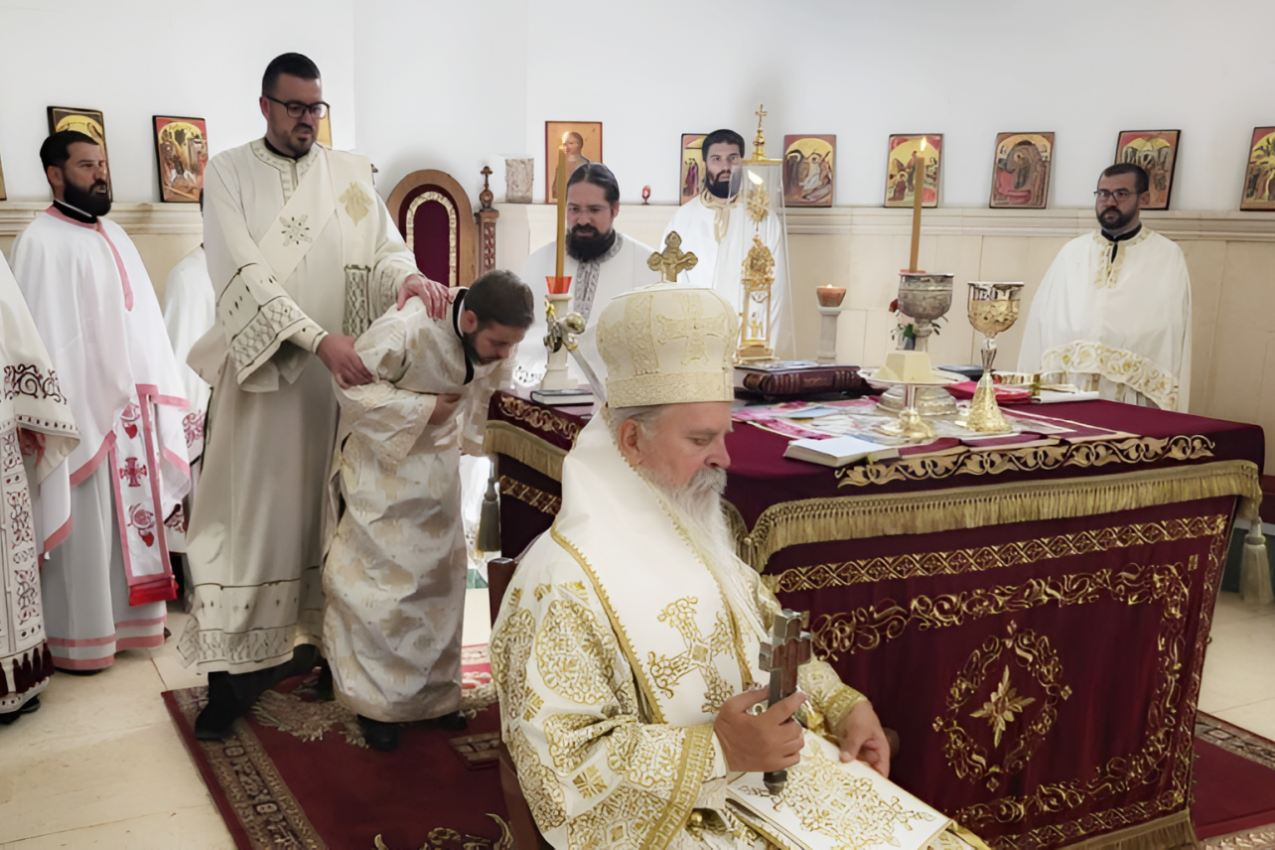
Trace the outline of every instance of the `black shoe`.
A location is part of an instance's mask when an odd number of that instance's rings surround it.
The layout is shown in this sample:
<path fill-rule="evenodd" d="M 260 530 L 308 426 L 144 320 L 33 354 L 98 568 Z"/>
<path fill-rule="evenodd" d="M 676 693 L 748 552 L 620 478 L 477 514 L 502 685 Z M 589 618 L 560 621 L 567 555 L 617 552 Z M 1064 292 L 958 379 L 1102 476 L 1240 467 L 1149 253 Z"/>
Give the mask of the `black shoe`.
<path fill-rule="evenodd" d="M 235 704 L 225 701 L 210 701 L 195 719 L 193 729 L 196 740 L 207 741 L 218 741 L 223 740 L 232 734 L 235 721 L 242 712 L 238 711 Z"/>
<path fill-rule="evenodd" d="M 369 747 L 375 750 L 386 752 L 392 752 L 400 746 L 400 732 L 398 724 L 375 720 L 362 715 L 358 715 L 358 720 L 364 737 Z"/>
<path fill-rule="evenodd" d="M 9 725 L 15 722 L 20 716 L 32 713 L 40 709 L 39 696 L 33 697 L 16 710 L 8 713 L 0 714 L 0 726 Z"/>
<path fill-rule="evenodd" d="M 456 732 L 468 729 L 468 720 L 458 711 L 453 712 L 434 719 L 438 727 L 446 731 Z"/>

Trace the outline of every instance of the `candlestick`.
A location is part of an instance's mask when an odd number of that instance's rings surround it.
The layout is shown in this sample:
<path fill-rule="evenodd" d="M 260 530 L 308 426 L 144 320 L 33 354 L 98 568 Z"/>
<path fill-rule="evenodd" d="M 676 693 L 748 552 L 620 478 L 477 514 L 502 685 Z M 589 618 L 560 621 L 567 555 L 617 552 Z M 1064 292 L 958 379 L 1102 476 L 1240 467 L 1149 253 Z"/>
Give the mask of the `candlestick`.
<path fill-rule="evenodd" d="M 564 258 L 566 234 L 566 196 L 567 168 L 565 151 L 560 147 L 558 158 L 556 177 L 557 219 L 557 239 L 555 277 L 561 279 L 564 275 Z"/>
<path fill-rule="evenodd" d="M 920 231 L 925 175 L 925 158 L 922 153 L 926 150 L 926 140 L 923 136 L 919 149 L 913 156 L 913 190 L 914 194 L 911 245 L 909 271 L 919 271 L 918 263 Z"/>

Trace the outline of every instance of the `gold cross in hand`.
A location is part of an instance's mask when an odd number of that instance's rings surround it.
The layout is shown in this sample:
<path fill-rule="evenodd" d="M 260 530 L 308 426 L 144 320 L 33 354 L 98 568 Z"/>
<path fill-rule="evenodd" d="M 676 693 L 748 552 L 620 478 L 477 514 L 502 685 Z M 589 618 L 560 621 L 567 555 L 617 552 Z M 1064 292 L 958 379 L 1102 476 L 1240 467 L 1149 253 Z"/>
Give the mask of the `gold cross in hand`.
<path fill-rule="evenodd" d="M 670 283 L 676 283 L 679 272 L 693 268 L 698 264 L 698 259 L 693 253 L 680 251 L 681 236 L 672 230 L 665 240 L 665 248 L 663 252 L 655 252 L 648 258 L 648 268 L 661 273 L 661 282 Z"/>

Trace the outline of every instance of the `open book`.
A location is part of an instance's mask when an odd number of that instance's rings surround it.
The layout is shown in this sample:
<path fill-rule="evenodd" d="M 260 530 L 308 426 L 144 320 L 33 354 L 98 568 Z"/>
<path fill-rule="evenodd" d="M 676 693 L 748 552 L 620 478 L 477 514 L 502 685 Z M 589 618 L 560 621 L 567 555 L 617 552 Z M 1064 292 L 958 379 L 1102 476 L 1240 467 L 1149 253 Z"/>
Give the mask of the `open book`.
<path fill-rule="evenodd" d="M 808 733 L 800 764 L 788 770 L 788 784 L 779 795 L 771 797 L 760 773 L 741 774 L 727 784 L 727 803 L 737 817 L 773 844 L 789 850 L 986 850 L 986 845 L 945 816 L 886 779 L 863 761 L 841 762 L 838 746 Z"/>

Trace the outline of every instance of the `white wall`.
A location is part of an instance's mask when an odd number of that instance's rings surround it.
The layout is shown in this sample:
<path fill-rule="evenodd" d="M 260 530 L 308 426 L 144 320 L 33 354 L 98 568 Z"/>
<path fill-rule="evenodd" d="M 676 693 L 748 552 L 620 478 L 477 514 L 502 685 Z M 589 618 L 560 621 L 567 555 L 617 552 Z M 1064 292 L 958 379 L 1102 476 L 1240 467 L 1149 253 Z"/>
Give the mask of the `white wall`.
<path fill-rule="evenodd" d="M 884 190 L 887 142 L 890 133 L 942 132 L 946 147 L 941 202 L 945 206 L 987 206 L 995 135 L 1006 131 L 1055 131 L 1057 152 L 1050 206 L 1089 206 L 1098 171 L 1113 161 L 1117 133 L 1125 129 L 1182 129 L 1181 159 L 1171 202 L 1174 209 L 1237 210 L 1251 131 L 1255 125 L 1275 125 L 1275 108 L 1268 94 L 1272 55 L 1254 37 L 1275 27 L 1275 4 L 1261 0 L 1164 0 L 1151 4 L 1120 0 L 1069 0 L 1059 3 L 989 0 L 916 0 L 910 3 L 810 0 L 790 4 L 746 0 L 715 6 L 672 0 L 592 4 L 566 28 L 549 0 L 528 0 L 528 92 L 526 146 L 542 157 L 544 120 L 601 120 L 604 124 L 604 158 L 617 174 L 625 199 L 638 199 L 643 183 L 652 186 L 653 202 L 676 202 L 679 133 L 733 127 L 751 143 L 759 101 L 766 103 L 768 154 L 777 156 L 785 133 L 836 133 L 838 162 L 835 204 L 881 206 Z M 578 27 L 579 39 L 563 37 Z M 562 51 L 543 49 L 557 41 Z"/>
<path fill-rule="evenodd" d="M 151 0 L 0 0 L 0 152 L 9 200 L 43 200 L 51 196 L 38 159 L 39 146 L 48 134 L 46 106 L 87 107 L 103 111 L 116 202 L 148 202 L 160 200 L 151 127 L 155 113 L 207 118 L 210 147 L 213 154 L 260 136 L 265 128 L 257 103 L 261 76 L 270 59 L 281 52 L 299 51 L 312 57 L 325 75 L 325 97 L 333 106 L 334 144 L 348 148 L 356 143 L 355 77 L 352 44 L 353 3 L 348 0 L 311 0 L 303 6 L 271 0 L 218 0 L 214 3 L 178 4 Z"/>
<path fill-rule="evenodd" d="M 1251 129 L 1275 121 L 1267 88 L 1272 61 L 1256 35 L 1275 27 L 1275 5 L 1263 0 L 1162 0 L 1152 5 L 1123 0 L 1070 0 L 1066 3 L 926 0 L 911 3 L 743 0 L 719 8 L 671 0 L 603 2 L 564 18 L 561 4 L 547 0 L 491 0 L 460 4 L 429 0 L 313 0 L 302 8 L 281 0 L 220 0 L 214 5 L 180 7 L 154 0 L 0 0 L 0 147 L 11 200 L 48 197 L 36 157 L 50 104 L 92 107 L 105 111 L 117 200 L 158 200 L 150 117 L 164 112 L 207 118 L 213 152 L 247 141 L 263 129 L 255 101 L 264 64 L 285 49 L 306 52 L 320 65 L 333 114 L 335 143 L 369 154 L 381 169 L 379 188 L 386 196 L 401 176 L 418 168 L 443 168 L 477 194 L 481 165 L 491 161 L 503 186 L 500 155 L 535 154 L 538 196 L 542 196 L 544 120 L 603 120 L 605 161 L 617 172 L 625 200 L 636 201 L 647 183 L 657 204 L 676 201 L 679 135 L 730 125 L 751 141 L 758 102 L 765 102 L 772 156 L 786 133 L 835 133 L 838 139 L 837 205 L 881 205 L 887 137 L 892 132 L 944 132 L 943 206 L 986 206 L 996 132 L 1051 131 L 1058 133 L 1050 207 L 1088 206 L 1096 173 L 1113 158 L 1116 133 L 1123 129 L 1181 129 L 1184 135 L 1172 207 L 1187 210 L 1236 210 Z"/>

